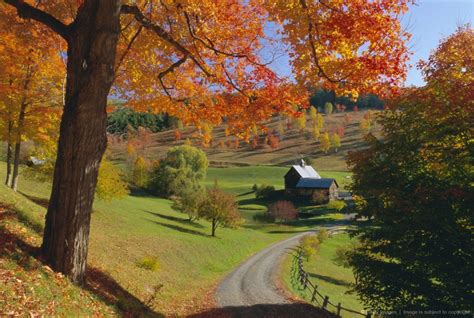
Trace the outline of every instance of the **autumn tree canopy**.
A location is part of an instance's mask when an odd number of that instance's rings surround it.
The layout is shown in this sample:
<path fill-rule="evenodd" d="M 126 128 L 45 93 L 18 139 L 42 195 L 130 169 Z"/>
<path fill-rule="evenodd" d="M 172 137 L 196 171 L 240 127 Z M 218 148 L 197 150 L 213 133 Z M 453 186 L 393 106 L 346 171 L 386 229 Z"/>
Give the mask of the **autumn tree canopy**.
<path fill-rule="evenodd" d="M 7 143 L 7 179 L 5 183 L 16 190 L 19 170 L 18 166 L 21 147 L 21 143 L 26 140 L 33 140 L 39 145 L 44 145 L 56 140 L 62 103 L 62 87 L 65 71 L 64 64 L 61 59 L 59 46 L 50 38 L 42 40 L 41 29 L 36 25 L 29 29 L 27 22 L 14 15 L 1 10 L 0 15 L 0 66 L 0 139 Z M 36 46 L 31 44 L 37 42 L 44 44 Z"/>
<path fill-rule="evenodd" d="M 307 96 L 299 86 L 319 85 L 355 96 L 359 91 L 387 92 L 403 80 L 407 55 L 404 42 L 409 36 L 401 29 L 398 16 L 405 11 L 410 0 L 363 1 L 359 0 L 304 0 L 196 1 L 188 0 L 136 1 L 102 0 L 57 1 L 3 0 L 0 10 L 25 19 L 25 30 L 42 24 L 57 35 L 67 57 L 67 80 L 52 194 L 46 219 L 46 225 L 42 249 L 46 261 L 56 270 L 64 272 L 78 282 L 83 280 L 86 262 L 90 215 L 100 162 L 106 147 L 106 114 L 107 98 L 112 88 L 114 95 L 126 99 L 128 106 L 136 109 L 166 112 L 200 128 L 204 125 L 215 126 L 225 117 L 231 131 L 247 139 L 252 125 L 278 112 L 292 115 L 307 104 Z M 263 30 L 268 22 L 280 25 L 284 40 L 288 43 L 297 84 L 287 82 L 276 75 L 261 57 L 260 51 L 265 43 L 271 42 Z M 47 31 L 40 31 L 41 42 L 50 38 Z"/>

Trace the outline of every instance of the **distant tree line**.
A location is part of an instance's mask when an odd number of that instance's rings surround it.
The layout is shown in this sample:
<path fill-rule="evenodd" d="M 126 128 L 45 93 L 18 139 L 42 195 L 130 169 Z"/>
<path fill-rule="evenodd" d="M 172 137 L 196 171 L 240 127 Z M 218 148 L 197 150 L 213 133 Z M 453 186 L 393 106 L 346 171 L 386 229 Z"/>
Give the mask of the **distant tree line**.
<path fill-rule="evenodd" d="M 126 107 L 119 105 L 112 112 L 108 114 L 107 123 L 107 132 L 113 134 L 122 134 L 127 132 L 128 127 L 132 127 L 136 130 L 140 127 L 146 128 L 152 132 L 157 132 L 172 126 L 174 118 L 172 118 L 168 115 L 163 113 L 157 114 L 146 112 L 138 112 Z"/>
<path fill-rule="evenodd" d="M 321 109 L 324 109 L 326 103 L 339 104 L 345 106 L 347 110 L 353 110 L 356 105 L 359 109 L 363 108 L 378 109 L 383 109 L 384 103 L 379 97 L 373 94 L 361 95 L 356 100 L 352 100 L 347 96 L 336 96 L 334 91 L 319 89 L 314 92 L 310 98 L 310 104 Z"/>

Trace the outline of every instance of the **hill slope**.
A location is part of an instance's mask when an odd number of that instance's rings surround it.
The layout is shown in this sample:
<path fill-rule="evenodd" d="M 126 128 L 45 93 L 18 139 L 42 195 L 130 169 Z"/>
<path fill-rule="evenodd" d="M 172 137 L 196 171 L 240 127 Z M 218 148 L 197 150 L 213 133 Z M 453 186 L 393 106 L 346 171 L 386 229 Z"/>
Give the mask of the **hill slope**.
<path fill-rule="evenodd" d="M 287 165 L 292 164 L 303 157 L 309 157 L 313 159 L 313 164 L 317 169 L 326 170 L 348 170 L 344 159 L 348 152 L 364 147 L 365 143 L 359 125 L 362 119 L 367 115 L 367 111 L 336 113 L 329 116 L 323 115 L 325 123 L 321 132 L 327 132 L 331 134 L 341 127 L 344 127 L 344 134 L 341 139 L 341 147 L 336 151 L 333 147 L 328 153 L 324 153 L 320 150 L 319 141 L 315 140 L 312 133 L 312 122 L 307 115 L 306 129 L 300 130 L 294 122 L 289 129 L 284 119 L 275 116 L 265 124 L 269 132 L 278 133 L 280 126 L 284 126 L 285 131 L 280 137 L 279 148 L 273 149 L 264 143 L 266 133 L 259 132 L 259 144 L 255 150 L 252 145 L 241 141 L 237 150 L 235 146 L 235 138 L 231 136 L 226 136 L 224 124 L 214 128 L 212 134 L 212 145 L 208 147 L 202 147 L 198 132 L 195 128 L 185 128 L 180 130 L 181 137 L 180 141 L 175 141 L 175 130 L 168 130 L 151 135 L 145 143 L 146 148 L 140 151 L 147 157 L 151 159 L 158 159 L 164 156 L 169 147 L 176 145 L 184 144 L 187 138 L 191 141 L 192 145 L 200 147 L 206 152 L 212 166 L 270 165 Z M 126 160 L 126 142 L 112 143 L 109 146 L 113 158 L 119 160 Z M 380 128 L 375 125 L 371 128 L 373 133 L 378 134 Z M 348 122 L 346 116 L 352 119 Z"/>

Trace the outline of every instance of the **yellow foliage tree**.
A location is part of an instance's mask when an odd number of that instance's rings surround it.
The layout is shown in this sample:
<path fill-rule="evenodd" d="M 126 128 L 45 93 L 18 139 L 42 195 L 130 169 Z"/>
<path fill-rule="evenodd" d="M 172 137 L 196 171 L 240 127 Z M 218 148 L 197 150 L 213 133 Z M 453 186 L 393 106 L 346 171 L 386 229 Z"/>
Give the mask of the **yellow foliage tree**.
<path fill-rule="evenodd" d="M 322 152 L 326 153 L 328 152 L 331 146 L 330 138 L 328 132 L 324 133 L 320 136 L 320 147 Z"/>
<path fill-rule="evenodd" d="M 145 188 L 148 182 L 148 166 L 146 160 L 141 156 L 139 156 L 135 161 L 133 166 L 132 173 L 132 183 L 136 186 L 141 188 Z"/>
<path fill-rule="evenodd" d="M 129 192 L 127 184 L 123 180 L 123 176 L 119 168 L 113 165 L 105 156 L 100 166 L 96 190 L 96 194 L 98 198 L 105 201 L 109 201 L 113 199 L 117 199 L 126 196 Z"/>
<path fill-rule="evenodd" d="M 298 117 L 297 117 L 296 121 L 298 129 L 300 129 L 300 131 L 304 131 L 306 127 L 306 123 L 307 121 L 306 116 L 306 112 L 302 112 L 300 116 Z"/>

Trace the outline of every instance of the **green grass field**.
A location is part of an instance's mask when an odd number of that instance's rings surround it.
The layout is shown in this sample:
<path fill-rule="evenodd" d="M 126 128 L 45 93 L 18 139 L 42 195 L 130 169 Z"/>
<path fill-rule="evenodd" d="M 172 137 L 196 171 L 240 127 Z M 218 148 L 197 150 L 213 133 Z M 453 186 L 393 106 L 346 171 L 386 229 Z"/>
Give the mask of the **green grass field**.
<path fill-rule="evenodd" d="M 346 233 L 341 233 L 333 236 L 324 241 L 321 245 L 318 253 L 310 259 L 303 262 L 303 267 L 309 276 L 309 280 L 314 284 L 318 286 L 318 290 L 321 294 L 329 296 L 331 302 L 336 304 L 340 302 L 342 306 L 357 311 L 361 311 L 363 307 L 356 295 L 346 293 L 354 281 L 354 277 L 350 269 L 339 266 L 334 263 L 335 252 L 338 247 L 350 244 L 350 236 Z M 303 290 L 301 285 L 293 280 L 290 275 L 293 259 L 293 255 L 288 255 L 282 265 L 282 270 L 283 274 L 282 279 L 283 283 L 287 289 L 307 301 L 311 300 L 311 295 L 307 289 Z M 362 317 L 362 316 L 342 311 L 342 317 Z M 329 309 L 334 309 L 331 305 Z"/>
<path fill-rule="evenodd" d="M 154 304 L 157 311 L 166 315 L 182 315 L 209 306 L 209 297 L 219 280 L 246 258 L 265 247 L 294 233 L 306 230 L 318 224 L 340 218 L 340 213 L 323 213 L 311 219 L 297 221 L 283 226 L 251 223 L 251 215 L 255 213 L 263 213 L 265 209 L 261 202 L 241 205 L 242 211 L 249 208 L 248 223 L 238 229 L 218 229 L 216 238 L 209 237 L 210 229 L 208 222 L 204 221 L 189 223 L 186 216 L 172 210 L 170 201 L 150 196 L 145 193 L 138 193 L 119 200 L 108 202 L 96 200 L 92 219 L 89 258 L 89 265 L 99 270 L 136 298 L 144 300 L 150 297 L 150 292 L 155 285 L 164 284 Z M 206 184 L 211 186 L 216 178 L 220 187 L 237 195 L 240 203 L 253 202 L 254 194 L 249 192 L 253 184 L 270 183 L 281 189 L 283 183 L 282 178 L 288 168 L 274 167 L 246 167 L 224 169 L 210 168 Z M 44 206 L 49 196 L 50 186 L 21 178 L 19 184 L 19 193 L 15 194 L 2 185 L 0 193 L 0 202 L 15 208 L 21 217 L 39 231 L 42 227 L 45 210 Z M 159 270 L 154 272 L 138 267 L 135 262 L 146 256 L 156 257 L 159 262 Z M 126 309 L 134 304 L 125 297 L 119 301 L 119 308 Z M 4 178 L 5 164 L 0 162 L 0 179 Z M 341 178 L 348 173 L 335 173 L 334 177 Z"/>

